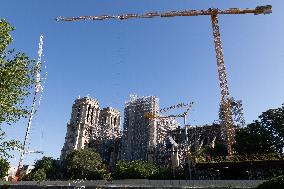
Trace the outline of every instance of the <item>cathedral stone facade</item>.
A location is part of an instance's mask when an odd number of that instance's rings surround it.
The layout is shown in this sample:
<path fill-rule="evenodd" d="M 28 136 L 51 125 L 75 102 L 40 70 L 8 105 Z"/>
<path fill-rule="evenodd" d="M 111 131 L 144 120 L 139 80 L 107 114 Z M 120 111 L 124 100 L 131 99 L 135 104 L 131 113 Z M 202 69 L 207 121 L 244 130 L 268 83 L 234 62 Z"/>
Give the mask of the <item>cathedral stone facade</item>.
<path fill-rule="evenodd" d="M 70 152 L 77 149 L 83 149 L 89 147 L 91 143 L 101 143 L 104 141 L 115 140 L 120 137 L 120 112 L 113 108 L 109 107 L 101 109 L 98 101 L 89 97 L 85 97 L 76 99 L 72 107 L 72 110 L 70 122 L 67 125 L 67 130 L 64 145 L 61 152 L 61 159 L 64 159 L 67 155 Z"/>
<path fill-rule="evenodd" d="M 125 103 L 124 114 L 123 132 L 120 131 L 120 112 L 114 108 L 108 107 L 101 109 L 98 101 L 89 97 L 80 98 L 76 99 L 72 107 L 71 119 L 67 126 L 67 131 L 64 145 L 61 152 L 61 159 L 66 158 L 67 154 L 74 150 L 78 149 L 91 148 L 96 150 L 100 155 L 104 163 L 108 165 L 111 169 L 119 159 L 128 161 L 139 160 L 154 162 L 160 165 L 172 167 L 176 167 L 187 164 L 190 153 L 190 149 L 197 149 L 208 146 L 215 146 L 215 141 L 222 141 L 220 125 L 216 124 L 197 127 L 193 127 L 189 125 L 185 125 L 181 127 L 174 117 L 166 117 L 160 114 L 159 100 L 156 96 L 139 97 L 136 95 L 132 95 L 129 101 Z M 154 114 L 162 119 L 156 118 L 147 118 L 147 114 Z"/>

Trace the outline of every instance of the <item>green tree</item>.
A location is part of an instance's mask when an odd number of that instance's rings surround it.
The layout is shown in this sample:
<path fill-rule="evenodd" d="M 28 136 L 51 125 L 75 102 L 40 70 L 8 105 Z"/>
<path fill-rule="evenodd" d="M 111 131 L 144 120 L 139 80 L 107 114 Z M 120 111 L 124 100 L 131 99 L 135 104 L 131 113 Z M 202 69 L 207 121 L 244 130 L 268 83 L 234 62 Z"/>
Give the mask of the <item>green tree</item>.
<path fill-rule="evenodd" d="M 7 49 L 13 40 L 10 34 L 14 29 L 8 22 L 3 19 L 0 19 L 0 124 L 5 123 L 10 124 L 18 120 L 23 117 L 26 117 L 28 113 L 28 108 L 24 106 L 24 102 L 26 98 L 29 94 L 29 90 L 35 80 L 35 71 L 34 73 L 35 65 L 35 61 L 30 59 L 23 53 L 19 52 L 15 52 L 15 49 Z M 9 141 L 5 141 L 5 133 L 0 126 L 0 158 L 8 158 L 12 156 L 8 153 L 16 147 L 19 148 L 21 147 L 18 141 L 13 140 Z"/>
<path fill-rule="evenodd" d="M 220 140 L 218 140 L 217 142 L 216 140 L 214 147 L 210 146 L 207 146 L 205 149 L 205 153 L 208 157 L 209 156 L 214 159 L 214 158 L 219 157 L 226 157 L 228 154 L 227 148 L 224 143 Z"/>
<path fill-rule="evenodd" d="M 51 157 L 44 157 L 41 159 L 36 161 L 34 169 L 27 175 L 25 175 L 20 179 L 23 180 L 37 180 L 38 177 L 41 176 L 40 178 L 44 178 L 44 180 L 55 180 L 62 179 L 63 177 L 63 171 L 61 165 L 58 160 L 56 160 Z M 44 175 L 43 173 L 44 171 Z M 43 179 L 39 179 L 41 180 Z M 45 176 L 42 176 L 43 175 Z"/>
<path fill-rule="evenodd" d="M 44 169 L 39 169 L 37 170 L 30 175 L 29 178 L 30 181 L 45 181 L 47 178 L 46 173 Z"/>
<path fill-rule="evenodd" d="M 284 103 L 280 108 L 270 109 L 264 112 L 259 116 L 259 120 L 257 120 L 252 123 L 247 125 L 247 127 L 238 129 L 236 132 L 236 144 L 234 145 L 235 151 L 239 154 L 263 154 L 274 153 L 283 154 L 284 142 Z"/>
<path fill-rule="evenodd" d="M 35 162 L 35 166 L 33 170 L 41 169 L 45 169 L 43 170 L 48 171 L 54 169 L 54 159 L 51 157 L 45 157 L 45 155 L 42 159 L 38 160 Z"/>
<path fill-rule="evenodd" d="M 91 149 L 81 149 L 79 150 L 75 150 L 69 153 L 66 158 L 66 173 L 67 179 L 84 179 L 88 180 L 105 179 L 110 179 L 110 175 L 107 171 L 105 166 L 103 163 L 101 158 L 98 153 Z"/>
<path fill-rule="evenodd" d="M 1 180 L 7 175 L 9 167 L 9 164 L 6 159 L 4 159 L 0 158 L 0 180 Z"/>
<path fill-rule="evenodd" d="M 278 153 L 283 154 L 284 142 L 284 104 L 281 104 L 283 105 L 279 108 L 274 109 L 270 109 L 265 112 L 262 113 L 259 117 L 261 125 L 273 136 L 273 146 Z"/>
<path fill-rule="evenodd" d="M 26 97 L 30 94 L 29 90 L 33 84 L 35 80 L 35 71 L 34 73 L 35 65 L 35 61 L 30 59 L 23 53 L 19 52 L 15 52 L 15 49 L 8 50 L 7 48 L 13 40 L 10 34 L 14 29 L 10 24 L 3 19 L 0 19 L 0 124 L 4 122 L 10 124 L 18 120 L 22 117 L 27 116 L 28 112 L 28 108 L 24 104 Z"/>
<path fill-rule="evenodd" d="M 238 129 L 236 132 L 236 143 L 234 146 L 235 151 L 239 154 L 243 155 L 246 154 L 262 154 L 275 153 L 276 151 L 273 145 L 273 138 L 272 133 L 268 131 L 265 127 L 263 127 L 259 121 L 254 121 L 256 122 L 247 125 L 247 127 Z"/>
<path fill-rule="evenodd" d="M 5 141 L 5 136 L 6 138 L 5 132 L 1 130 L 1 127 L 0 129 L 0 160 L 1 158 L 5 159 L 10 158 L 13 156 L 8 153 L 12 150 L 14 150 L 16 148 L 21 149 L 22 147 L 22 145 L 18 142 L 20 141 L 13 140 Z"/>
<path fill-rule="evenodd" d="M 18 52 L 15 53 L 15 49 L 7 50 L 7 48 L 13 40 L 9 33 L 15 29 L 10 24 L 3 19 L 0 19 L 0 124 L 4 122 L 9 124 L 18 120 L 22 117 L 27 116 L 28 112 L 28 108 L 24 104 L 26 97 L 30 94 L 29 90 L 34 82 L 34 78 L 35 74 L 34 70 L 35 66 L 35 61 L 30 59 L 24 53 Z"/>
<path fill-rule="evenodd" d="M 56 160 L 51 157 L 44 157 L 40 160 L 38 160 L 36 161 L 34 170 L 38 170 L 40 169 L 44 170 L 45 174 L 46 174 L 46 178 L 49 180 L 55 180 L 61 178 L 60 171 L 61 173 L 61 168 L 58 160 Z"/>
<path fill-rule="evenodd" d="M 158 174 L 159 170 L 159 168 L 155 165 L 148 162 L 146 162 L 138 160 L 138 161 L 127 162 L 125 161 L 118 161 L 118 163 L 116 165 L 114 173 L 114 177 L 117 179 L 141 179 L 150 178 L 155 175 Z"/>

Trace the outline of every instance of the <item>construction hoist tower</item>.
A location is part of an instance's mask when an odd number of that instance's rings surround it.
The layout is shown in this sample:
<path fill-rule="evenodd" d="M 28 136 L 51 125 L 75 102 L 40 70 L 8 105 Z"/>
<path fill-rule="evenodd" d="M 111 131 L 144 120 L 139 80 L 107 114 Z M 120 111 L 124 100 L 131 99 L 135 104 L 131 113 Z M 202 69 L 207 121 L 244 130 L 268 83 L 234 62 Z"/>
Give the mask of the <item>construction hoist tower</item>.
<path fill-rule="evenodd" d="M 234 137 L 235 135 L 235 127 L 233 123 L 232 112 L 230 102 L 230 96 L 227 81 L 227 75 L 223 57 L 222 46 L 219 27 L 218 22 L 218 14 L 253 14 L 255 15 L 272 13 L 272 5 L 267 5 L 265 6 L 258 6 L 254 9 L 244 9 L 234 8 L 223 10 L 212 8 L 205 10 L 195 10 L 173 11 L 163 13 L 155 12 L 150 12 L 142 15 L 136 14 L 110 15 L 92 16 L 88 16 L 72 17 L 68 18 L 60 17 L 56 18 L 57 21 L 69 21 L 92 20 L 94 21 L 99 20 L 113 19 L 124 20 L 132 18 L 146 18 L 163 17 L 163 18 L 179 16 L 193 16 L 206 15 L 211 16 L 212 25 L 216 56 L 218 69 L 219 78 L 221 94 L 221 107 L 223 116 L 223 120 L 221 120 L 225 128 L 225 140 L 227 145 L 229 158 L 233 154 L 232 145 L 235 141 Z"/>

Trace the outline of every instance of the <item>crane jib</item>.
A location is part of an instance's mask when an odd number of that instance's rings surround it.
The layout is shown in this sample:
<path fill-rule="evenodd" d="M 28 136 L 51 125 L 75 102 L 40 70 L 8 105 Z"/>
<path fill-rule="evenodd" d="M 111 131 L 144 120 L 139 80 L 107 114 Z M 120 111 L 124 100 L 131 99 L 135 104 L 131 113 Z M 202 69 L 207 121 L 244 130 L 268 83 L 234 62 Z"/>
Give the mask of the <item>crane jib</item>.
<path fill-rule="evenodd" d="M 162 17 L 166 17 L 187 16 L 192 16 L 207 15 L 228 14 L 253 14 L 257 15 L 262 14 L 268 14 L 272 13 L 272 7 L 271 5 L 267 5 L 265 6 L 258 6 L 254 9 L 246 9 L 232 8 L 225 10 L 218 9 L 214 8 L 210 8 L 206 10 L 191 10 L 175 11 L 171 11 L 162 13 L 156 12 L 151 12 L 139 15 L 140 14 L 126 13 L 128 14 L 116 15 L 108 15 L 92 16 L 88 16 L 70 17 L 66 18 L 61 16 L 56 18 L 55 20 L 58 21 L 71 21 L 90 20 L 95 21 L 100 20 L 113 19 L 124 20 L 134 18 L 147 18 Z"/>

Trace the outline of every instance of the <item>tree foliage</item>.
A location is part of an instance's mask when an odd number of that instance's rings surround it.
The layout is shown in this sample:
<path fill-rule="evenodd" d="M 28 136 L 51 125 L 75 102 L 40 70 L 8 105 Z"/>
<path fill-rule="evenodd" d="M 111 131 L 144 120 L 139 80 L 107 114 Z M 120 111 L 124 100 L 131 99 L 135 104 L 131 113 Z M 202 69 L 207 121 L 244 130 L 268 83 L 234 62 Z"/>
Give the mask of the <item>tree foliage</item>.
<path fill-rule="evenodd" d="M 106 168 L 102 161 L 102 160 L 98 153 L 91 149 L 81 149 L 79 150 L 75 150 L 69 153 L 66 158 L 66 171 L 67 179 L 84 179 L 88 180 L 105 179 L 110 179 L 110 174 L 108 173 Z"/>
<path fill-rule="evenodd" d="M 57 160 L 56 160 L 51 157 L 44 157 L 40 160 L 36 161 L 34 170 L 36 171 L 41 169 L 44 170 L 45 174 L 46 174 L 46 178 L 49 180 L 54 180 L 59 178 L 60 176 L 59 174 L 61 170 L 60 165 Z"/>
<path fill-rule="evenodd" d="M 15 49 L 7 50 L 8 46 L 10 45 L 13 40 L 10 34 L 14 29 L 8 22 L 3 19 L 0 19 L 0 124 L 5 123 L 10 124 L 17 121 L 22 117 L 26 117 L 28 113 L 28 108 L 24 106 L 24 102 L 26 98 L 29 94 L 29 90 L 35 80 L 35 74 L 34 70 L 35 66 L 35 61 L 30 59 L 23 53 L 19 52 L 15 52 Z M 15 148 L 21 149 L 20 142 L 13 140 L 5 141 L 5 133 L 0 126 L 0 158 L 8 158 L 12 156 L 8 153 Z"/>
<path fill-rule="evenodd" d="M 260 154 L 275 153 L 275 150 L 273 146 L 273 137 L 269 131 L 265 128 L 262 126 L 260 122 L 256 121 L 256 122 L 247 125 L 247 127 L 243 128 L 242 128 L 236 131 L 236 143 L 234 147 L 235 151 L 239 154 Z"/>
<path fill-rule="evenodd" d="M 3 158 L 5 159 L 10 158 L 13 156 L 8 153 L 16 148 L 21 149 L 22 149 L 22 145 L 18 142 L 20 141 L 13 140 L 5 141 L 5 132 L 1 130 L 1 127 L 0 129 L 0 159 Z"/>
<path fill-rule="evenodd" d="M 259 116 L 259 120 L 257 120 L 252 123 L 247 125 L 247 127 L 238 129 L 236 132 L 236 143 L 234 147 L 235 151 L 239 154 L 261 154 L 276 153 L 283 154 L 284 142 L 284 103 L 281 108 L 274 109 L 270 109 L 263 113 Z"/>
<path fill-rule="evenodd" d="M 143 179 L 150 178 L 155 175 L 159 172 L 159 168 L 155 165 L 150 163 L 138 160 L 138 161 L 127 162 L 125 161 L 118 161 L 118 163 L 116 165 L 114 173 L 114 178 L 119 179 Z"/>
<path fill-rule="evenodd" d="M 259 189 L 283 189 L 284 187 L 284 175 L 280 176 L 273 178 L 270 180 L 263 183 L 256 188 Z"/>
<path fill-rule="evenodd" d="M 39 169 L 35 171 L 31 174 L 30 174 L 28 178 L 30 178 L 27 180 L 34 181 L 43 181 L 47 180 L 47 178 L 46 171 L 43 169 Z"/>
<path fill-rule="evenodd" d="M 6 159 L 4 159 L 0 158 L 0 181 L 2 179 L 7 175 L 9 167 L 9 164 Z"/>
<path fill-rule="evenodd" d="M 212 159 L 219 157 L 226 157 L 228 155 L 228 151 L 226 146 L 223 141 L 217 140 L 219 141 L 216 141 L 214 146 L 208 146 L 205 148 L 205 152 L 206 156 L 209 156 L 211 160 Z"/>
<path fill-rule="evenodd" d="M 34 70 L 35 66 L 35 61 L 30 59 L 23 53 L 19 52 L 15 52 L 15 49 L 8 50 L 7 48 L 13 40 L 10 34 L 14 29 L 8 22 L 3 19 L 0 19 L 0 124 L 4 122 L 10 124 L 18 120 L 22 117 L 27 116 L 28 112 L 28 107 L 24 106 L 24 102 L 26 98 L 29 94 L 29 90 L 34 82 L 34 78 L 35 74 Z"/>
<path fill-rule="evenodd" d="M 261 125 L 268 131 L 270 132 L 273 137 L 273 146 L 277 152 L 283 154 L 284 142 L 284 104 L 282 104 L 282 107 L 275 109 L 270 109 L 265 112 L 262 113 L 259 117 Z"/>
<path fill-rule="evenodd" d="M 41 159 L 36 161 L 34 169 L 27 175 L 22 178 L 22 180 L 33 180 L 37 181 L 48 180 L 56 180 L 61 179 L 63 178 L 62 169 L 58 160 L 56 160 L 51 157 L 44 157 Z"/>

